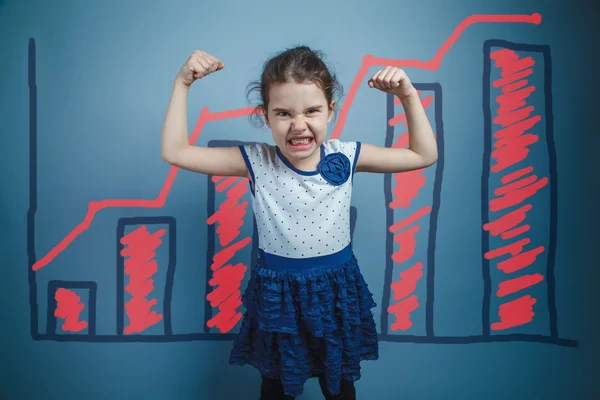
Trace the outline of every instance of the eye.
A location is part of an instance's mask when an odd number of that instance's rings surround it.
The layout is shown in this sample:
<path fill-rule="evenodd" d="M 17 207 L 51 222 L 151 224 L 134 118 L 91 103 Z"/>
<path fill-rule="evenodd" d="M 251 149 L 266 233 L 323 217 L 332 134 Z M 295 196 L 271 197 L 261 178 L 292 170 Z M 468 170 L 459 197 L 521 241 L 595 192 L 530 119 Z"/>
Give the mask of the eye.
<path fill-rule="evenodd" d="M 318 110 L 314 109 L 309 109 L 307 112 L 307 113 L 318 112 Z"/>
<path fill-rule="evenodd" d="M 279 116 L 283 116 L 288 115 L 290 114 L 284 111 L 280 111 L 282 112 L 279 112 L 275 115 Z"/>

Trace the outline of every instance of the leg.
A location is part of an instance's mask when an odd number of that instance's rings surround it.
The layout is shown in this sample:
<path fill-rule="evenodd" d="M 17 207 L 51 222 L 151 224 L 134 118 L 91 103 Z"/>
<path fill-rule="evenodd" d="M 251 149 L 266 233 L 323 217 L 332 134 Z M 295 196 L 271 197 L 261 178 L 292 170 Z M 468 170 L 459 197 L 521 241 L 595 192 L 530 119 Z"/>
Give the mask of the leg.
<path fill-rule="evenodd" d="M 356 391 L 354 386 L 354 382 L 349 381 L 342 379 L 340 383 L 340 393 L 337 395 L 332 395 L 327 388 L 326 381 L 324 376 L 318 376 L 319 384 L 321 388 L 323 394 L 326 400 L 356 400 Z"/>
<path fill-rule="evenodd" d="M 294 400 L 294 398 L 288 395 L 284 395 L 284 390 L 283 385 L 280 379 L 270 379 L 263 376 L 262 375 L 261 392 L 260 400 Z"/>

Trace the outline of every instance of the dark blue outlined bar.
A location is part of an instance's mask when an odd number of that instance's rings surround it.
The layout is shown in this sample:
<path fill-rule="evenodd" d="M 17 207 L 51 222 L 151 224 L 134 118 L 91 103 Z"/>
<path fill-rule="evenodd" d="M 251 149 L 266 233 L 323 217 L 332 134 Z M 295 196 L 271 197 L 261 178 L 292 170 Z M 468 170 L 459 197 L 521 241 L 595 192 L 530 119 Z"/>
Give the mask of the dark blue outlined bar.
<path fill-rule="evenodd" d="M 72 336 L 82 336 L 84 337 L 96 335 L 96 309 L 97 287 L 96 282 L 88 281 L 72 281 L 50 280 L 48 284 L 47 313 L 46 335 L 52 338 L 65 335 Z M 61 288 L 71 290 L 88 290 L 88 301 L 85 307 L 88 313 L 87 324 L 88 322 L 87 334 L 56 334 L 57 318 L 54 314 L 57 307 L 57 303 L 55 297 L 57 290 Z"/>
<path fill-rule="evenodd" d="M 207 233 L 206 274 L 204 304 L 204 322 L 203 327 L 204 333 L 208 334 L 212 331 L 207 322 L 213 317 L 213 309 L 206 297 L 214 288 L 208 283 L 212 278 L 213 270 L 212 272 L 211 267 L 216 250 L 217 237 L 215 224 L 207 224 Z M 252 237 L 250 261 L 243 263 L 249 268 L 244 276 L 249 277 L 258 259 L 258 232 L 252 208 L 252 199 L 248 198 L 249 205 L 247 209 L 247 213 L 252 219 L 253 230 Z M 212 175 L 207 176 L 207 217 L 212 216 L 217 211 L 216 198 L 216 184 L 212 180 Z M 247 142 L 231 140 L 209 140 L 208 147 L 218 148 L 229 147 L 237 147 L 241 145 L 247 145 L 254 144 L 254 142 Z M 245 288 L 240 286 L 240 290 L 243 294 Z M 253 190 L 250 182 L 248 182 L 251 191 Z M 236 326 L 242 323 L 238 322 Z"/>
<path fill-rule="evenodd" d="M 122 218 L 118 220 L 116 240 L 117 242 L 116 262 L 117 266 L 116 271 L 117 287 L 116 291 L 117 301 L 116 318 L 117 316 L 117 335 L 123 336 L 124 330 L 125 283 L 124 258 L 120 252 L 125 248 L 121 241 L 125 233 L 125 229 L 129 226 L 152 225 L 167 225 L 168 247 L 168 264 L 164 294 L 163 305 L 164 335 L 168 336 L 172 336 L 171 309 L 171 305 L 173 285 L 176 263 L 176 221 L 174 217 L 166 216 L 159 216 L 157 217 L 144 217 Z M 151 335 L 142 335 L 145 336 L 153 336 Z"/>
<path fill-rule="evenodd" d="M 483 48 L 484 63 L 483 82 L 484 144 L 481 189 L 481 216 L 484 223 L 489 220 L 489 199 L 492 143 L 492 126 L 491 81 L 492 69 L 491 52 L 493 47 L 504 48 L 515 51 L 521 51 L 541 54 L 544 61 L 544 118 L 546 123 L 545 130 L 549 163 L 550 209 L 549 214 L 549 224 L 546 273 L 545 278 L 547 285 L 547 295 L 550 331 L 550 336 L 558 340 L 558 326 L 555 293 L 555 278 L 554 274 L 557 232 L 557 179 L 556 152 L 554 140 L 551 84 L 552 74 L 551 58 L 549 46 L 543 45 L 523 44 L 494 39 L 485 41 Z M 490 313 L 492 285 L 490 267 L 490 261 L 482 257 L 482 270 L 484 289 L 482 312 L 483 336 L 490 336 L 491 322 Z M 482 228 L 482 255 L 490 250 L 490 234 Z"/>
<path fill-rule="evenodd" d="M 442 89 L 440 83 L 412 83 L 417 90 L 433 92 L 435 113 L 435 131 L 438 148 L 438 160 L 436 164 L 432 198 L 431 211 L 429 217 L 429 231 L 427 247 L 427 256 L 425 272 L 426 276 L 425 332 L 427 337 L 434 337 L 434 320 L 433 316 L 434 308 L 435 249 L 437 233 L 437 221 L 439 212 L 444 159 L 444 136 L 442 114 Z M 384 179 L 384 194 L 386 214 L 386 263 L 381 315 L 381 334 L 385 337 L 405 336 L 410 337 L 420 337 L 415 335 L 389 334 L 389 321 L 390 315 L 387 310 L 390 304 L 391 288 L 395 261 L 391 258 L 394 251 L 394 234 L 388 229 L 395 223 L 394 216 L 394 210 L 388 206 L 393 200 L 392 186 L 394 174 L 386 173 Z M 396 115 L 394 102 L 395 96 L 387 95 L 387 103 L 386 122 Z M 391 148 L 395 139 L 395 127 L 387 124 L 385 147 Z"/>

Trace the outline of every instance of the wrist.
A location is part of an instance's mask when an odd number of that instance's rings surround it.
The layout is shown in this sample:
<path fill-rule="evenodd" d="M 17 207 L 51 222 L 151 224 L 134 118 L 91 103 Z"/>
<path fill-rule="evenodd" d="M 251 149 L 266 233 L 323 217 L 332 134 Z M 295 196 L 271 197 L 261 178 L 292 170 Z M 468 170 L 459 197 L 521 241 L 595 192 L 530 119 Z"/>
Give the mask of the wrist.
<path fill-rule="evenodd" d="M 417 100 L 419 100 L 419 97 L 417 91 L 413 86 L 410 91 L 408 93 L 404 93 L 400 94 L 401 93 L 396 93 L 396 96 L 402 103 Z"/>
<path fill-rule="evenodd" d="M 189 85 L 184 82 L 178 78 L 177 77 L 174 81 L 174 88 L 182 89 L 186 91 L 188 91 L 189 90 L 191 85 Z"/>

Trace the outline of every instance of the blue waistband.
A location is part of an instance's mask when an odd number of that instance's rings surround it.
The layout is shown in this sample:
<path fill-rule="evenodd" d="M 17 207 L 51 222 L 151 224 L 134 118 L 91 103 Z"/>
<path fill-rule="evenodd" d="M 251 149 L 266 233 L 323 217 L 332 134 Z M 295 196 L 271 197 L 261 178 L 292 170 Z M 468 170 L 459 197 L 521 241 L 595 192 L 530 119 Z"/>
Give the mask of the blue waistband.
<path fill-rule="evenodd" d="M 352 245 L 350 244 L 343 249 L 332 254 L 321 256 L 305 258 L 293 258 L 285 257 L 265 252 L 261 249 L 259 249 L 259 262 L 268 268 L 276 271 L 305 272 L 340 265 L 350 261 L 353 256 Z"/>

